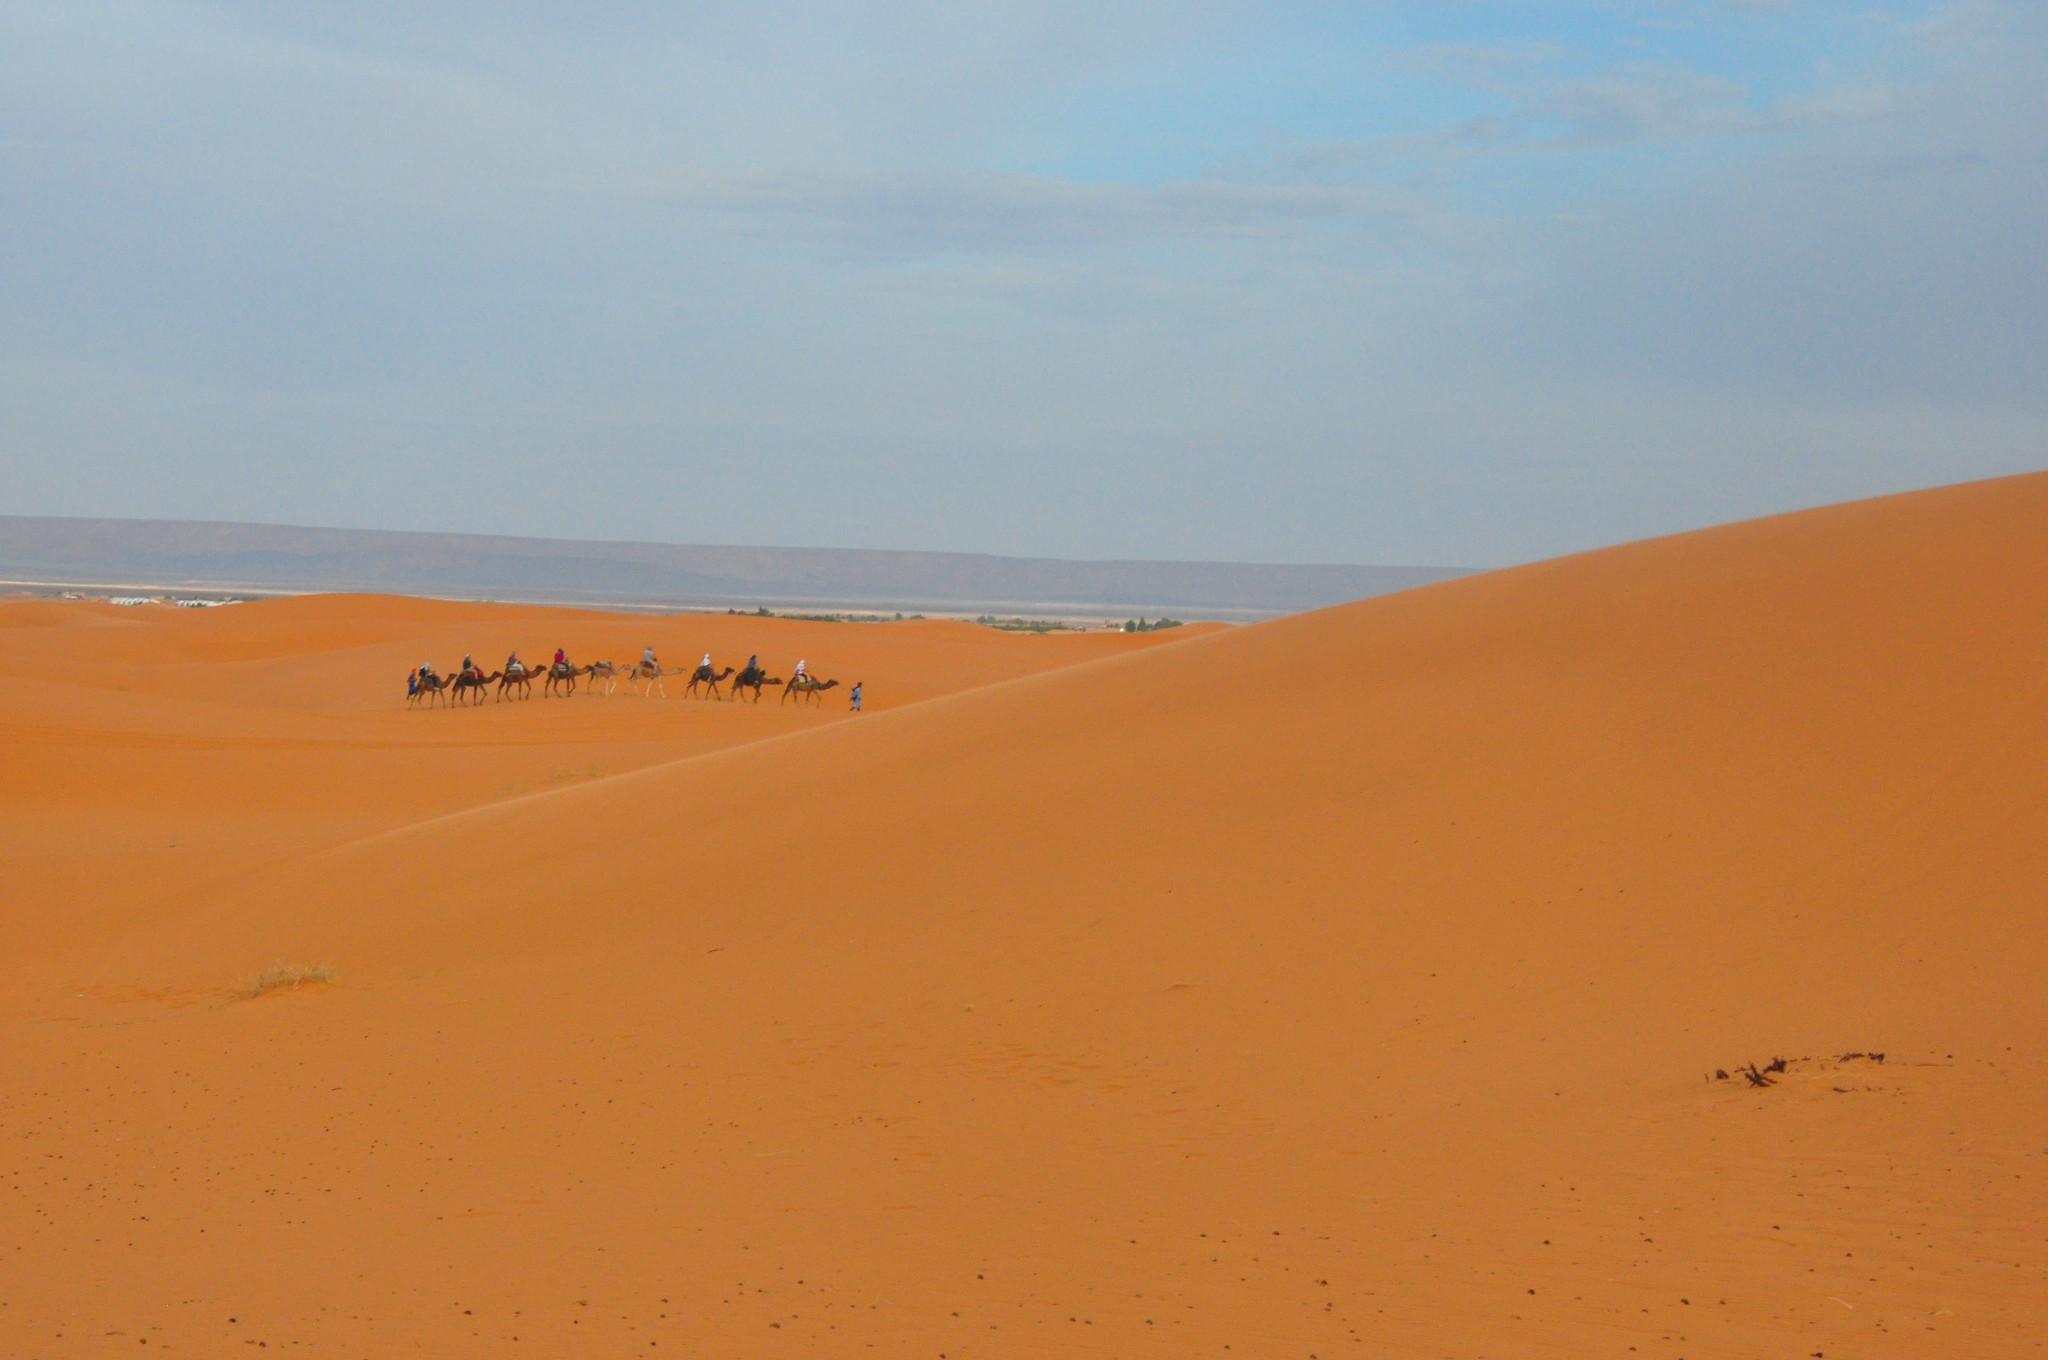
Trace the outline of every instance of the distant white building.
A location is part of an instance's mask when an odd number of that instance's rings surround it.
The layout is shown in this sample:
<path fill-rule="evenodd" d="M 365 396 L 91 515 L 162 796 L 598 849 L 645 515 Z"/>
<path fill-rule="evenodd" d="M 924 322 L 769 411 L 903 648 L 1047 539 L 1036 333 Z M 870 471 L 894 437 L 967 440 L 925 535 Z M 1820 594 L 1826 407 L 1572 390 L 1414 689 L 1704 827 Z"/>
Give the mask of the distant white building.
<path fill-rule="evenodd" d="M 132 596 L 109 597 L 109 604 L 121 606 L 136 606 L 156 604 L 161 602 L 157 597 Z"/>
<path fill-rule="evenodd" d="M 174 600 L 177 607 L 186 608 L 209 608 L 216 607 L 235 602 L 230 600 L 223 600 L 196 598 Z"/>

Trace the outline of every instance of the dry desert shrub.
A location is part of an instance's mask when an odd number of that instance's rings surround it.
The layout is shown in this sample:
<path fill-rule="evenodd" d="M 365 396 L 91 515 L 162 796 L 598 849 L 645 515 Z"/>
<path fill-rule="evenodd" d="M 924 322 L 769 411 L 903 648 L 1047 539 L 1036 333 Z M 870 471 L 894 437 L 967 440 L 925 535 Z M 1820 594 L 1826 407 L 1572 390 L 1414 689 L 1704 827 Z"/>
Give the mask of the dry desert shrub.
<path fill-rule="evenodd" d="M 252 999 L 280 990 L 290 990 L 316 983 L 329 983 L 335 980 L 334 970 L 326 964 L 310 966 L 278 962 L 263 972 L 245 980 L 235 994 L 242 999 Z"/>

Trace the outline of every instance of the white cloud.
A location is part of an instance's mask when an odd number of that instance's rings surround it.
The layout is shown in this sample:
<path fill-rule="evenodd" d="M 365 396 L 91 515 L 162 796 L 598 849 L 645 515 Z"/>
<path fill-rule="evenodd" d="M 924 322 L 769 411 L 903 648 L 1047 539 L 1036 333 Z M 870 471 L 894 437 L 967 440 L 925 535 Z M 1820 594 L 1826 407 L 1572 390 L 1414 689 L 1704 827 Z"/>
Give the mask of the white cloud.
<path fill-rule="evenodd" d="M 2038 83 L 2038 60 L 2048 49 L 2048 20 L 2022 18 L 2015 7 L 1973 5 L 1950 13 L 1937 28 L 1945 65 L 1938 78 L 1901 91 L 1866 93 L 1808 113 L 1817 124 L 1847 104 L 1853 112 L 1826 124 L 1829 136 L 1809 144 L 1790 142 L 1768 158 L 1736 162 L 1668 197 L 1616 208 L 1560 248 L 1542 343 L 1636 375 L 1835 408 L 1909 406 L 1964 412 L 2048 414 L 2047 275 L 2038 264 L 2048 254 L 2048 96 Z"/>

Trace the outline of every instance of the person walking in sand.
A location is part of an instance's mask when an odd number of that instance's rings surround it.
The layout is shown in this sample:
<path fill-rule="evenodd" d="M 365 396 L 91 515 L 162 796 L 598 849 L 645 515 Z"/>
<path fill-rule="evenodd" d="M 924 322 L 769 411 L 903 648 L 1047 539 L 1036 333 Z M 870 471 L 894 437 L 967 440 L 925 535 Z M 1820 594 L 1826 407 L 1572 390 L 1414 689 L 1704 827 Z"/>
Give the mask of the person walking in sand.
<path fill-rule="evenodd" d="M 862 712 L 863 683 L 857 680 L 850 693 L 850 711 L 857 713 Z"/>

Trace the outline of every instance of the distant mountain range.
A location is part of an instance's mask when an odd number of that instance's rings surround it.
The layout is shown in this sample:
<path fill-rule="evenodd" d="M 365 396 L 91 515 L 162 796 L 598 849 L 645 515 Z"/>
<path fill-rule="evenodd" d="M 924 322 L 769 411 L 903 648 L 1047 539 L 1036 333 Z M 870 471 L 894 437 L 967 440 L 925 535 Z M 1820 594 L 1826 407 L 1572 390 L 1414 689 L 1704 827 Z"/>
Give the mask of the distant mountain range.
<path fill-rule="evenodd" d="M 1169 613 L 1188 618 L 1246 620 L 1305 610 L 1453 578 L 1460 570 L 1395 566 L 1146 561 L 1077 561 L 939 552 L 716 546 L 562 540 L 462 534 L 330 529 L 215 522 L 0 516 L 0 581 L 54 585 L 264 592 L 374 591 L 445 597 L 633 607 L 744 608 L 1105 616 Z"/>

